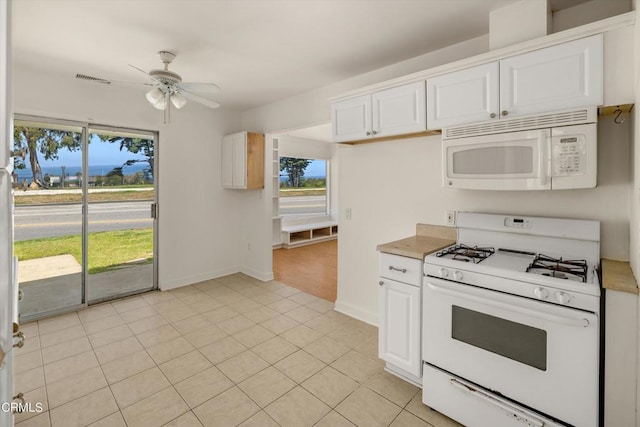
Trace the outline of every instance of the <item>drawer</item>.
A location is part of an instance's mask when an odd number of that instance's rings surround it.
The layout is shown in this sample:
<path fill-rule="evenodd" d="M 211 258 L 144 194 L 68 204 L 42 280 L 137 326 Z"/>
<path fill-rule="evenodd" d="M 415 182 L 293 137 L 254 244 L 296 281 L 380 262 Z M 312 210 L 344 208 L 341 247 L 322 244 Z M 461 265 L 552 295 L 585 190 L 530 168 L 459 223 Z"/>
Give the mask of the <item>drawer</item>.
<path fill-rule="evenodd" d="M 422 281 L 422 260 L 390 254 L 380 253 L 379 276 L 382 277 L 418 286 L 420 286 Z"/>

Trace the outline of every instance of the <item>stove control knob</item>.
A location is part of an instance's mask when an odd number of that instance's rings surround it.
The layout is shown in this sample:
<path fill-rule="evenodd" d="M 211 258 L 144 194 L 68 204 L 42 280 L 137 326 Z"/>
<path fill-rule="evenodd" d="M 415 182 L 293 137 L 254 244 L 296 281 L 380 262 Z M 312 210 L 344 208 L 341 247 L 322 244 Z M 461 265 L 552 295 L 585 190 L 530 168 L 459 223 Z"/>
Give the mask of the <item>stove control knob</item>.
<path fill-rule="evenodd" d="M 463 274 L 459 271 L 455 271 L 453 277 L 454 275 L 454 279 L 458 281 L 461 281 L 463 277 Z"/>
<path fill-rule="evenodd" d="M 534 295 L 539 299 L 543 300 L 548 298 L 549 294 L 549 293 L 546 289 L 542 287 L 539 287 L 534 289 Z"/>
<path fill-rule="evenodd" d="M 536 288 L 533 290 L 533 294 L 539 299 L 547 299 L 549 296 L 549 291 L 548 291 L 544 288 Z"/>
<path fill-rule="evenodd" d="M 444 268 L 440 268 L 439 271 L 441 277 L 445 278 L 449 276 L 449 272 L 448 270 Z"/>
<path fill-rule="evenodd" d="M 570 302 L 571 298 L 570 294 L 560 291 L 555 293 L 555 297 L 558 303 L 567 305 Z"/>

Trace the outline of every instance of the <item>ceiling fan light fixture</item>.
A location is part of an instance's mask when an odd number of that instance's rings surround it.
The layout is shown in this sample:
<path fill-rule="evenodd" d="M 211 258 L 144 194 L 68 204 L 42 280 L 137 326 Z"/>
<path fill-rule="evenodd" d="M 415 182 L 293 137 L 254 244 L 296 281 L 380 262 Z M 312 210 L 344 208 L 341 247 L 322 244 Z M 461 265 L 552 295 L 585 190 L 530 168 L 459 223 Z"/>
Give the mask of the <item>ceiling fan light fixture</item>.
<path fill-rule="evenodd" d="M 165 110 L 167 107 L 167 101 L 163 96 L 163 98 L 156 102 L 152 104 L 154 108 L 155 108 L 159 110 Z"/>
<path fill-rule="evenodd" d="M 147 92 L 146 94 L 146 98 L 151 104 L 155 106 L 155 104 L 159 102 L 164 100 L 164 92 L 160 89 L 156 87 Z"/>
<path fill-rule="evenodd" d="M 186 105 L 187 101 L 187 100 L 184 96 L 179 93 L 175 92 L 177 93 L 173 93 L 170 97 L 171 103 L 173 104 L 176 109 L 180 109 Z"/>

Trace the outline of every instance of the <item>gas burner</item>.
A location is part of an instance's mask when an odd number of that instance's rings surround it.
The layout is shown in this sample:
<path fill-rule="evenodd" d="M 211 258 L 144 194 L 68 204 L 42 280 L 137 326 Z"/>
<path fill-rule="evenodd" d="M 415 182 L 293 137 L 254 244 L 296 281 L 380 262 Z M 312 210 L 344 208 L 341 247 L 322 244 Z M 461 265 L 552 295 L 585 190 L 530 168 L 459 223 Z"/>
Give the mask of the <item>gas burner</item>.
<path fill-rule="evenodd" d="M 478 263 L 490 256 L 494 253 L 494 248 L 480 248 L 476 246 L 472 247 L 462 244 L 458 244 L 436 253 L 436 257 L 450 256 L 451 259 L 467 262 Z"/>
<path fill-rule="evenodd" d="M 551 277 L 566 279 L 570 279 L 576 281 L 586 282 L 588 269 L 586 260 L 564 260 L 561 258 L 554 258 L 541 254 L 539 254 L 529 266 L 526 271 L 536 274 L 539 274 Z"/>

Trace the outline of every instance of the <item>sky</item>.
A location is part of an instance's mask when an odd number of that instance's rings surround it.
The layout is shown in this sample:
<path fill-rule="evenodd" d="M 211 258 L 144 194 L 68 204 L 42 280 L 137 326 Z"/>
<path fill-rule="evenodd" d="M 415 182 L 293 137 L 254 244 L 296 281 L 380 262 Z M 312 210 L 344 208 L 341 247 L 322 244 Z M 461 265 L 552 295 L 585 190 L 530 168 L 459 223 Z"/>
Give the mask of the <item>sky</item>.
<path fill-rule="evenodd" d="M 131 153 L 126 150 L 120 151 L 118 143 L 102 142 L 98 137 L 94 137 L 90 140 L 89 149 L 89 165 L 120 165 L 130 159 L 145 159 L 146 157 L 140 154 L 135 154 Z M 59 159 L 46 161 L 40 156 L 40 164 L 44 167 L 58 167 L 63 165 L 68 167 L 81 166 L 82 162 L 82 156 L 81 151 L 75 151 L 61 150 L 59 153 Z M 305 171 L 305 176 L 312 177 L 320 176 L 322 177 L 326 176 L 326 160 L 312 160 Z"/>
<path fill-rule="evenodd" d="M 326 176 L 326 160 L 312 160 L 305 171 L 305 176 L 322 176 L 322 177 Z"/>
<path fill-rule="evenodd" d="M 89 165 L 119 165 L 130 159 L 145 159 L 145 155 L 129 153 L 126 149 L 121 152 L 119 143 L 102 142 L 99 138 L 94 137 L 90 140 L 89 147 Z M 46 161 L 41 157 L 39 158 L 41 166 L 45 167 L 55 167 L 63 165 L 73 167 L 82 165 L 82 155 L 80 150 L 73 152 L 65 149 L 59 152 L 59 159 Z"/>

